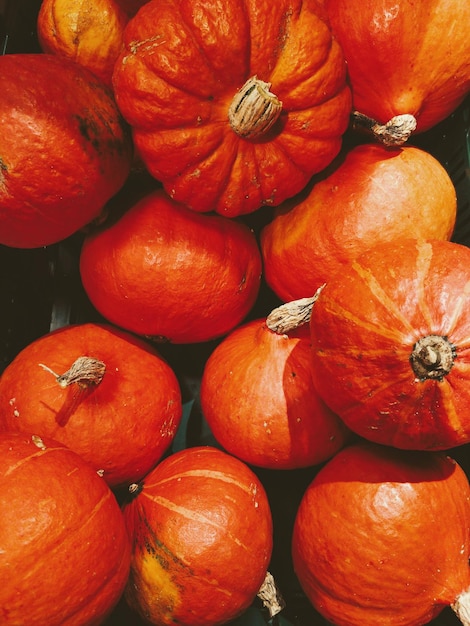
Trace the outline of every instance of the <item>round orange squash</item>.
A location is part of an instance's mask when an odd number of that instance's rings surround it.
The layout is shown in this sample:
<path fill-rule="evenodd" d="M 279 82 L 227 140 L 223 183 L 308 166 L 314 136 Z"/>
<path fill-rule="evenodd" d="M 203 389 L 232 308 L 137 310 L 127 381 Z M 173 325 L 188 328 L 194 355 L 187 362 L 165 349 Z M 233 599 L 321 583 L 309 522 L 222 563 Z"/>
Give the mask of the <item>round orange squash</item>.
<path fill-rule="evenodd" d="M 182 404 L 179 383 L 173 371 L 152 347 L 130 334 L 107 325 L 90 323 L 62 327 L 36 340 L 25 347 L 6 368 L 0 379 L 0 431 L 38 432 L 61 442 L 77 452 L 95 468 L 112 488 L 138 481 L 159 461 L 172 442 L 182 416 Z"/>
<path fill-rule="evenodd" d="M 87 69 L 70 60 L 47 54 L 18 54 L 0 55 L 0 124 L 4 130 L 0 152 L 0 244 L 20 248 L 34 248 L 56 243 L 75 233 L 99 216 L 106 202 L 122 187 L 128 176 L 133 156 L 129 132 L 117 108 L 111 91 Z"/>
<path fill-rule="evenodd" d="M 367 143 L 354 147 L 346 152 L 343 160 L 328 175 L 313 181 L 313 185 L 304 194 L 278 208 L 272 221 L 264 227 L 261 233 L 261 247 L 266 282 L 282 300 L 287 301 L 310 296 L 336 272 L 348 267 L 357 256 L 375 244 L 405 237 L 418 237 L 450 240 L 455 226 L 457 207 L 456 191 L 450 176 L 438 160 L 425 151 L 410 145 L 398 148 L 387 148 L 379 144 Z"/>
<path fill-rule="evenodd" d="M 328 282 L 313 305 L 310 322 L 312 342 L 313 379 L 319 394 L 352 430 L 367 439 L 399 448 L 430 450 L 448 449 L 470 442 L 470 248 L 448 241 L 407 239 L 379 245 L 369 250 Z"/>
<path fill-rule="evenodd" d="M 200 400 L 203 414 L 216 440 L 225 450 L 252 465 L 270 469 L 295 469 L 319 464 L 331 457 L 344 445 L 349 433 L 343 423 L 323 402 L 314 387 L 311 372 L 311 345 L 308 326 L 303 326 L 289 334 L 277 333 L 268 328 L 265 319 L 255 319 L 237 328 L 219 343 L 207 360 L 203 372 L 200 390 Z"/>
<path fill-rule="evenodd" d="M 117 104 L 132 127 L 136 147 L 148 169 L 163 185 L 170 196 L 199 212 L 215 211 L 229 217 L 251 213 L 263 205 L 276 205 L 300 191 L 314 173 L 326 167 L 339 151 L 343 134 L 349 123 L 351 100 L 341 48 L 331 34 L 324 8 L 317 0 L 279 0 L 275 3 L 257 0 L 231 0 L 222 7 L 217 0 L 152 0 L 144 5 L 125 28 L 125 49 L 116 62 L 113 81 Z"/>
<path fill-rule="evenodd" d="M 149 623 L 158 626 L 177 624 L 184 626 L 213 626 L 225 623 L 241 614 L 253 602 L 265 579 L 272 549 L 272 517 L 266 493 L 260 481 L 246 464 L 223 451 L 209 446 L 184 449 L 166 458 L 137 487 L 137 496 L 123 508 L 124 516 L 133 544 L 130 575 L 125 594 L 128 603 Z"/>
<path fill-rule="evenodd" d="M 127 330 L 162 341 L 177 343 L 193 343 L 211 340 L 228 332 L 244 319 L 256 301 L 261 281 L 261 256 L 255 235 L 246 225 L 219 215 L 199 214 L 174 201 L 160 188 L 140 200 L 117 221 L 89 234 L 85 239 L 80 256 L 80 269 L 83 285 L 93 305 L 109 321 Z"/>
<path fill-rule="evenodd" d="M 422 626 L 440 614 L 445 607 L 452 606 L 463 624 L 467 625 L 470 606 L 469 530 L 470 524 L 470 487 L 463 469 L 450 457 L 440 453 L 420 453 L 398 450 L 362 442 L 343 449 L 320 470 L 306 490 L 296 515 L 292 543 L 293 562 L 298 579 L 314 607 L 330 622 L 338 626 Z M 435 620 L 436 625 L 448 622 Z"/>
<path fill-rule="evenodd" d="M 42 0 L 37 19 L 37 35 L 41 48 L 44 52 L 68 58 L 89 69 L 105 83 L 111 87 L 114 64 L 123 47 L 123 32 L 129 18 L 126 12 L 116 0 L 46 0 Z"/>
<path fill-rule="evenodd" d="M 85 460 L 65 446 L 49 438 L 17 433 L 0 433 L 0 472 L 2 476 L 2 488 L 0 496 L 0 604 L 1 622 L 3 626 L 17 626 L 23 623 L 32 626 L 99 626 L 121 598 L 129 573 L 131 547 L 121 511 L 114 495 L 105 482 Z"/>

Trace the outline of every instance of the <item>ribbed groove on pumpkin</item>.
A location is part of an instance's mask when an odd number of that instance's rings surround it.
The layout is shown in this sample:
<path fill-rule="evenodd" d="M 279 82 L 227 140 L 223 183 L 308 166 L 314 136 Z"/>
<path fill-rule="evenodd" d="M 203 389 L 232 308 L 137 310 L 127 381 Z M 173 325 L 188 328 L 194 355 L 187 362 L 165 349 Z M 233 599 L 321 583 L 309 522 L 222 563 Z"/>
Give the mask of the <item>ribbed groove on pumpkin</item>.
<path fill-rule="evenodd" d="M 282 109 L 282 104 L 274 93 L 270 91 L 271 83 L 267 83 L 254 76 L 251 77 L 235 95 L 229 107 L 228 113 L 229 123 L 236 134 L 245 139 L 253 139 L 261 136 L 267 133 L 272 127 L 280 116 Z"/>
<path fill-rule="evenodd" d="M 64 374 L 57 374 L 50 368 L 43 364 L 39 364 L 43 369 L 51 373 L 55 378 L 60 387 L 64 389 L 69 386 L 75 383 L 81 387 L 87 388 L 92 385 L 98 385 L 102 380 L 106 370 L 106 366 L 102 361 L 89 357 L 82 356 L 77 358 L 69 369 Z"/>
<path fill-rule="evenodd" d="M 211 470 L 189 470 L 181 473 L 175 474 L 168 478 L 159 480 L 158 483 L 149 484 L 148 487 L 152 487 L 157 484 L 160 485 L 168 482 L 179 481 L 185 478 L 200 478 L 216 480 L 236 486 L 249 495 L 256 496 L 256 489 L 253 489 L 251 485 L 249 487 L 245 484 L 233 478 L 222 472 Z"/>

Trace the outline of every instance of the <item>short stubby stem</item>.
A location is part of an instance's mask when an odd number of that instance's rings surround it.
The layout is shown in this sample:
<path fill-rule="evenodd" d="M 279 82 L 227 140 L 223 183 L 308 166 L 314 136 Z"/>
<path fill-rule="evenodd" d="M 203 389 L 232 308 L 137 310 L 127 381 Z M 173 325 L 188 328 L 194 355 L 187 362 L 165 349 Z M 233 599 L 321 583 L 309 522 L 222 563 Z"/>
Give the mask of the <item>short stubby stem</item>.
<path fill-rule="evenodd" d="M 62 374 L 58 374 L 46 365 L 40 364 L 41 367 L 52 374 L 55 378 L 60 387 L 64 389 L 69 386 L 75 383 L 81 387 L 88 387 L 92 385 L 98 385 L 102 380 L 104 376 L 106 368 L 105 364 L 100 360 L 89 357 L 82 356 L 77 358 L 68 370 Z"/>
<path fill-rule="evenodd" d="M 400 146 L 405 143 L 416 129 L 417 125 L 417 120 L 412 114 L 401 114 L 393 117 L 385 124 L 381 124 L 372 118 L 355 110 L 352 115 L 352 119 L 353 128 L 364 131 L 372 135 L 381 143 L 389 147 Z"/>
<path fill-rule="evenodd" d="M 282 109 L 282 104 L 276 96 L 276 95 L 270 92 L 271 84 L 258 79 L 257 76 L 252 76 L 235 95 L 230 105 L 228 112 L 229 123 L 236 134 L 245 139 L 253 139 L 261 136 L 267 133 L 272 127 L 280 116 Z"/>
<path fill-rule="evenodd" d="M 417 378 L 421 381 L 429 379 L 442 380 L 450 371 L 456 357 L 456 349 L 446 336 L 434 335 L 427 335 L 418 340 L 414 345 L 410 357 L 410 364 Z"/>

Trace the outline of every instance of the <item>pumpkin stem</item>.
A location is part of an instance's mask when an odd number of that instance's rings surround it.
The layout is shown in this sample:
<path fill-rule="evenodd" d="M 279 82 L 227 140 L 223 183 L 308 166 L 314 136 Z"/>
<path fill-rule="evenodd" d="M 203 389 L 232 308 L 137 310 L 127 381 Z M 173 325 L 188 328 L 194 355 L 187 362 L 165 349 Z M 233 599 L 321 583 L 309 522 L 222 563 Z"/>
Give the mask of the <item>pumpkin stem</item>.
<path fill-rule="evenodd" d="M 286 334 L 291 331 L 310 321 L 311 314 L 313 306 L 325 285 L 325 283 L 318 288 L 313 297 L 299 299 L 291 301 L 273 309 L 266 319 L 266 326 L 272 331 L 278 334 Z"/>
<path fill-rule="evenodd" d="M 428 335 L 419 339 L 413 347 L 410 357 L 410 364 L 417 378 L 421 381 L 428 379 L 442 380 L 450 371 L 456 357 L 456 348 L 445 336 L 433 335 Z"/>
<path fill-rule="evenodd" d="M 381 124 L 375 120 L 355 110 L 352 115 L 352 122 L 353 128 L 365 131 L 372 135 L 382 143 L 388 147 L 399 146 L 404 144 L 415 130 L 417 125 L 417 120 L 412 114 L 403 114 L 392 117 L 386 124 Z"/>
<path fill-rule="evenodd" d="M 74 362 L 70 368 L 64 373 L 59 375 L 47 366 L 43 364 L 38 365 L 53 375 L 61 388 L 65 389 L 66 387 L 75 383 L 80 387 L 87 388 L 93 385 L 98 385 L 102 380 L 105 373 L 106 367 L 102 361 L 89 357 L 79 357 Z"/>
<path fill-rule="evenodd" d="M 460 594 L 459 595 L 451 606 L 452 609 L 464 626 L 470 626 L 470 588 Z"/>
<path fill-rule="evenodd" d="M 268 571 L 262 584 L 257 594 L 258 598 L 260 598 L 264 605 L 268 610 L 271 619 L 285 608 L 285 602 L 279 590 L 271 573 Z"/>
<path fill-rule="evenodd" d="M 272 127 L 279 117 L 282 110 L 282 104 L 276 96 L 270 92 L 271 83 L 266 83 L 253 75 L 235 95 L 229 107 L 228 114 L 229 123 L 236 134 L 245 139 L 253 139 L 265 134 Z"/>

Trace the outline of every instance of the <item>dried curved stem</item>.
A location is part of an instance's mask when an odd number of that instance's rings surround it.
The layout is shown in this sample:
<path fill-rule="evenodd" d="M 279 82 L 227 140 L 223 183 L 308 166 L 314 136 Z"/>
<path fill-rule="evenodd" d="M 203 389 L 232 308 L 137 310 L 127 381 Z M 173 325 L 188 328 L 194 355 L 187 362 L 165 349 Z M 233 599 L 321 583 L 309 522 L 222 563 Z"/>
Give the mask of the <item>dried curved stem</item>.
<path fill-rule="evenodd" d="M 266 325 L 269 329 L 278 334 L 285 334 L 297 328 L 310 321 L 312 308 L 326 284 L 321 285 L 312 297 L 299 299 L 288 302 L 274 309 L 266 318 Z"/>
<path fill-rule="evenodd" d="M 451 606 L 452 609 L 464 626 L 470 626 L 470 588 L 459 594 L 459 595 L 455 601 Z"/>
<path fill-rule="evenodd" d="M 50 368 L 43 364 L 39 364 L 42 368 L 52 374 L 55 378 L 60 387 L 64 389 L 70 385 L 76 383 L 82 387 L 87 387 L 91 385 L 98 385 L 104 377 L 106 366 L 102 361 L 89 357 L 82 356 L 77 358 L 68 370 L 62 374 L 57 374 Z"/>
<path fill-rule="evenodd" d="M 285 602 L 279 590 L 271 573 L 268 571 L 262 584 L 257 594 L 267 609 L 271 619 L 285 608 Z"/>
<path fill-rule="evenodd" d="M 355 110 L 352 115 L 352 120 L 353 128 L 365 131 L 372 135 L 383 144 L 390 147 L 403 145 L 415 130 L 417 126 L 417 120 L 412 114 L 403 114 L 392 117 L 386 124 L 381 124 L 375 120 Z"/>

